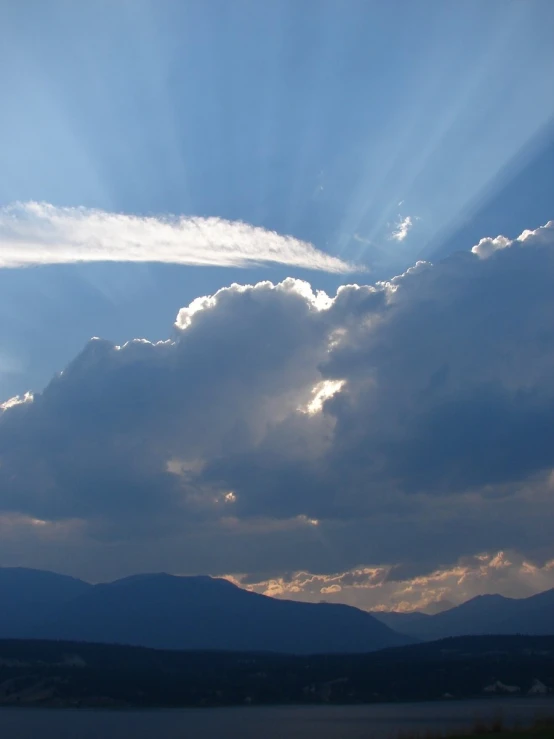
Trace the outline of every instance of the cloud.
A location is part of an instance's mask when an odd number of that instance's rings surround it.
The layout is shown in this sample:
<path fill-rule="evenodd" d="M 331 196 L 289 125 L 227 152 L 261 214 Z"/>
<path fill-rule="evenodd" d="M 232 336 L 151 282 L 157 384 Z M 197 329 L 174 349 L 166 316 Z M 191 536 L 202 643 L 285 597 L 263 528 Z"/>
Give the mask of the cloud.
<path fill-rule="evenodd" d="M 452 571 L 482 552 L 509 552 L 510 561 L 525 561 L 540 569 L 554 557 L 551 533 L 554 522 L 554 450 L 551 439 L 554 422 L 554 226 L 550 223 L 507 243 L 486 259 L 474 251 L 457 254 L 437 264 L 420 263 L 392 280 L 371 285 L 344 285 L 333 298 L 299 280 L 231 286 L 197 299 L 179 312 L 171 339 L 154 343 L 137 339 L 120 346 L 95 338 L 43 391 L 4 403 L 0 415 L 0 512 L 26 540 L 26 562 L 85 572 L 94 580 L 149 568 L 180 572 L 247 573 L 254 582 L 287 580 L 286 573 L 307 572 L 318 580 L 326 598 L 356 598 L 355 578 L 372 578 L 382 604 L 432 600 L 443 587 L 432 573 Z M 18 556 L 14 537 L 0 545 L 5 562 Z M 398 583 L 411 582 L 415 590 L 410 598 Z M 514 586 L 522 590 L 539 579 L 520 580 Z M 351 573 L 338 581 L 327 573 Z M 443 596 L 453 600 L 454 583 Z"/>
<path fill-rule="evenodd" d="M 552 242 L 552 232 L 554 229 L 554 221 L 549 221 L 545 226 L 534 230 L 526 230 L 515 240 L 511 240 L 501 235 L 494 238 L 484 238 L 480 240 L 478 244 L 472 247 L 472 252 L 483 259 L 490 258 L 496 251 L 513 246 L 515 242 L 519 245 L 548 244 Z"/>
<path fill-rule="evenodd" d="M 469 557 L 465 557 L 452 564 L 415 577 L 395 576 L 395 567 L 361 567 L 343 572 L 328 574 L 316 574 L 299 571 L 286 576 L 257 581 L 251 577 L 240 575 L 228 575 L 228 579 L 249 590 L 279 598 L 292 598 L 308 602 L 318 602 L 322 600 L 333 602 L 347 602 L 367 610 L 391 610 L 407 612 L 417 610 L 433 612 L 457 605 L 476 596 L 492 592 L 509 597 L 527 597 L 535 593 L 554 587 L 554 559 L 539 565 L 530 562 L 516 552 L 499 551 L 493 553 L 485 552 Z"/>
<path fill-rule="evenodd" d="M 395 228 L 392 232 L 390 238 L 399 242 L 403 242 L 414 225 L 411 216 L 406 216 L 405 218 L 401 219 L 395 224 Z"/>
<path fill-rule="evenodd" d="M 157 262 L 206 266 L 243 267 L 271 263 L 335 273 L 345 273 L 362 270 L 317 249 L 312 245 L 290 236 L 285 236 L 242 222 L 232 222 L 217 218 L 171 217 L 142 217 L 82 208 L 57 207 L 49 204 L 31 202 L 12 205 L 0 208 L 0 268 L 10 268 L 49 264 L 66 264 L 80 262 Z"/>

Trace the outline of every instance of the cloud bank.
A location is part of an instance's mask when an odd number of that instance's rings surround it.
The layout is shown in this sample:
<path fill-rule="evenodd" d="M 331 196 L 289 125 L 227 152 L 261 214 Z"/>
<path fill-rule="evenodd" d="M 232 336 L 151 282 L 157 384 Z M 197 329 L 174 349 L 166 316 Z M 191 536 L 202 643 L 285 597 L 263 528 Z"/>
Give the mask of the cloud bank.
<path fill-rule="evenodd" d="M 249 590 L 279 598 L 290 598 L 311 602 L 326 601 L 339 603 L 346 601 L 355 606 L 369 610 L 394 610 L 404 612 L 419 610 L 433 613 L 457 605 L 477 596 L 493 592 L 509 597 L 525 597 L 554 587 L 554 559 L 546 562 L 541 566 L 533 565 L 516 552 L 499 551 L 493 554 L 484 552 L 473 556 L 463 557 L 451 566 L 437 569 L 422 575 L 411 577 L 403 569 L 392 566 L 359 567 L 343 572 L 328 574 L 315 574 L 301 571 L 262 581 L 254 581 L 248 576 L 229 576 L 230 580 Z"/>
<path fill-rule="evenodd" d="M 335 273 L 347 273 L 361 270 L 337 258 L 320 251 L 309 243 L 241 222 L 232 222 L 217 218 L 171 217 L 165 218 L 132 216 L 82 208 L 56 207 L 50 204 L 30 202 L 11 205 L 0 209 L 0 268 L 12 268 L 51 264 L 67 264 L 79 262 L 156 262 L 202 266 L 245 267 L 270 263 Z"/>
<path fill-rule="evenodd" d="M 497 239 L 495 249 L 483 244 L 433 265 L 421 262 L 396 279 L 371 285 L 345 285 L 332 298 L 299 280 L 229 286 L 180 310 L 171 339 L 154 343 L 134 339 L 121 347 L 96 338 L 41 392 L 4 403 L 0 419 L 0 551 L 6 563 L 47 566 L 98 580 L 147 569 L 220 574 L 246 573 L 251 584 L 290 579 L 299 571 L 318 576 L 363 571 L 367 583 L 377 584 L 375 572 L 386 574 L 387 587 L 366 588 L 371 607 L 419 602 L 416 594 L 439 588 L 437 573 L 449 572 L 450 590 L 459 567 L 479 568 L 479 555 L 494 563 L 500 550 L 519 565 L 511 582 L 515 595 L 549 581 L 554 551 L 551 532 L 554 526 L 554 221 L 515 240 Z M 325 598 L 359 598 L 337 578 L 322 583 Z M 412 583 L 412 596 L 398 595 Z"/>

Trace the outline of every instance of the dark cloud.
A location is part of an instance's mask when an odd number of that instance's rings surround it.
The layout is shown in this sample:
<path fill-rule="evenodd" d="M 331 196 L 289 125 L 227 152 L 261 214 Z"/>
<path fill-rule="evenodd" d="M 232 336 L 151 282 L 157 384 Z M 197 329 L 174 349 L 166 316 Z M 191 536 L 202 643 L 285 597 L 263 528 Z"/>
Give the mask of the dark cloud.
<path fill-rule="evenodd" d="M 413 576 L 485 550 L 513 549 L 547 556 L 554 513 L 552 471 L 554 462 L 554 227 L 553 222 L 512 242 L 505 239 L 484 240 L 471 252 L 457 254 L 434 266 L 423 262 L 386 284 L 342 287 L 333 300 L 297 280 L 226 288 L 179 311 L 172 340 L 155 344 L 137 339 L 121 347 L 96 339 L 31 402 L 8 402 L 0 418 L 0 512 L 29 541 L 41 531 L 37 551 L 56 551 L 56 537 L 70 535 L 74 550 L 96 552 L 99 574 L 153 568 L 187 572 L 334 572 L 365 563 L 409 566 Z M 105 552 L 118 550 L 115 564 Z"/>

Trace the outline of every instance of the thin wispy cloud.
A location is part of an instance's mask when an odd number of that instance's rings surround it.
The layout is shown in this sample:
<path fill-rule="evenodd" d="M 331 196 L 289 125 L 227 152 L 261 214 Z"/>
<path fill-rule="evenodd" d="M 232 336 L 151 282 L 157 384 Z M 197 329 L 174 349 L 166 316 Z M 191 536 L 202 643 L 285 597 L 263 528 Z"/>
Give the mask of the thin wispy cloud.
<path fill-rule="evenodd" d="M 401 219 L 396 223 L 395 228 L 391 234 L 391 239 L 401 242 L 404 241 L 414 224 L 412 218 L 409 216 L 404 217 L 406 218 Z"/>
<path fill-rule="evenodd" d="M 52 264 L 66 264 L 82 262 L 153 262 L 203 266 L 246 267 L 267 263 L 271 263 L 336 273 L 346 273 L 361 270 L 340 259 L 320 251 L 310 243 L 242 222 L 232 222 L 219 218 L 169 217 L 143 217 L 82 208 L 58 207 L 45 203 L 28 202 L 15 204 L 0 208 L 0 268 L 12 268 Z"/>

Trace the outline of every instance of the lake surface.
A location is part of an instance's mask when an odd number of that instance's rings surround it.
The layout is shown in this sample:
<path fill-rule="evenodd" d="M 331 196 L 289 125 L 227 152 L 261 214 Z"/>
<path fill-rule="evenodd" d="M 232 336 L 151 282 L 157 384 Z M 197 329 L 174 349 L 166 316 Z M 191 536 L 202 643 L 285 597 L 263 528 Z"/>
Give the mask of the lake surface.
<path fill-rule="evenodd" d="M 521 699 L 359 706 L 303 706 L 154 710 L 22 709 L 0 708 L 0 738 L 5 739 L 127 739 L 283 739 L 389 739 L 399 731 L 435 729 L 450 729 L 469 725 L 479 718 L 493 719 L 500 714 L 506 722 L 531 722 L 537 717 L 554 716 L 554 699 Z"/>

